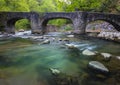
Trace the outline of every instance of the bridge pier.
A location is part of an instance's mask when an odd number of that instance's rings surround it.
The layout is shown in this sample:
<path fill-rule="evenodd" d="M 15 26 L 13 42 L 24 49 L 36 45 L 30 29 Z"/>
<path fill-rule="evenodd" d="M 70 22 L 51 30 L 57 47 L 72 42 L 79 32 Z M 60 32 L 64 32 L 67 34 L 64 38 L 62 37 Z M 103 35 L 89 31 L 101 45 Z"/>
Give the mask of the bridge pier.
<path fill-rule="evenodd" d="M 6 32 L 12 34 L 10 33 L 14 34 L 15 32 L 15 26 L 12 22 L 11 20 L 9 24 L 8 21 L 5 21 L 4 24 L 5 28 L 4 28 Z"/>
<path fill-rule="evenodd" d="M 40 28 L 39 23 L 36 23 L 32 21 L 31 24 L 31 31 L 33 34 L 37 33 L 38 34 L 42 34 L 42 30 Z"/>
<path fill-rule="evenodd" d="M 42 34 L 42 31 L 40 23 L 39 14 L 33 13 L 30 18 L 31 30 L 31 31 L 33 34 L 37 33 L 38 34 Z"/>
<path fill-rule="evenodd" d="M 86 25 L 84 21 L 82 21 L 79 19 L 75 19 L 73 22 L 74 31 L 72 32 L 75 34 L 84 34 L 85 32 Z"/>
<path fill-rule="evenodd" d="M 73 19 L 74 32 L 72 33 L 77 34 L 85 34 L 86 24 L 86 18 L 87 14 L 85 12 L 81 13 L 82 12 L 77 12 L 77 17 Z"/>

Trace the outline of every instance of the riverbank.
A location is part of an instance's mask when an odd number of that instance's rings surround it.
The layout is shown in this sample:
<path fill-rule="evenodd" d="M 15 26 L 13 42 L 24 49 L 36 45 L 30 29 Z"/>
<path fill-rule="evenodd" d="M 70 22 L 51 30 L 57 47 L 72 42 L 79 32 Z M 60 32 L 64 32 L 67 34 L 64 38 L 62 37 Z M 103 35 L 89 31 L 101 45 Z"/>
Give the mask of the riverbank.
<path fill-rule="evenodd" d="M 110 40 L 114 40 L 112 41 L 116 40 L 114 41 L 120 41 L 120 32 L 100 32 L 97 37 L 104 38 Z"/>
<path fill-rule="evenodd" d="M 87 35 L 91 37 L 102 39 L 111 41 L 116 42 L 120 42 L 120 32 L 101 32 L 97 33 L 99 32 L 93 32 L 95 33 L 92 32 L 87 34 Z"/>

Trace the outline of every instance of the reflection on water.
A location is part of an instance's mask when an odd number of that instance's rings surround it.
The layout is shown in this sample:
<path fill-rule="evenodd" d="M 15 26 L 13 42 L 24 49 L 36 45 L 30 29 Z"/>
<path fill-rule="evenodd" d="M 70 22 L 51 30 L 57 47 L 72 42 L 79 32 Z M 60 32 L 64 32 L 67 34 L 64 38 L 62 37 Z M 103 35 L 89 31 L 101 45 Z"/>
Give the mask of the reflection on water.
<path fill-rule="evenodd" d="M 101 52 L 108 52 L 117 56 L 120 52 L 119 50 L 120 48 L 120 44 L 114 43 L 109 42 L 96 39 L 91 40 L 87 39 L 83 40 L 84 39 L 79 39 L 75 38 L 77 39 L 71 39 L 71 43 L 73 43 L 79 45 L 78 49 L 69 49 L 65 47 L 66 48 L 61 48 L 61 44 L 58 44 L 57 42 L 53 44 L 52 43 L 50 44 L 42 45 L 38 43 L 36 44 L 32 44 L 32 43 L 28 41 L 18 40 L 11 40 L 1 41 L 0 44 L 0 85 L 56 85 L 54 78 L 49 69 L 50 68 L 56 68 L 66 75 L 77 77 L 79 77 L 79 83 L 82 83 L 79 85 L 108 85 L 110 81 L 106 81 L 102 82 L 101 81 L 99 78 L 98 80 L 93 77 L 95 76 L 92 76 L 87 67 L 89 61 L 92 60 L 92 57 L 88 56 L 82 55 L 82 51 L 85 49 L 88 49 Z M 87 76 L 91 76 L 90 78 Z"/>

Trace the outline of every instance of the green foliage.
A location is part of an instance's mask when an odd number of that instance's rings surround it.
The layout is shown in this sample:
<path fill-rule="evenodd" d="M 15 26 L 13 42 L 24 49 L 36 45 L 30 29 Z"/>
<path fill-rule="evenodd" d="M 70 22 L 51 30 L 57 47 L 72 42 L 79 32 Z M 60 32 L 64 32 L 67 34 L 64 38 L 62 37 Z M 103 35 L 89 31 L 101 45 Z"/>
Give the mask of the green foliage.
<path fill-rule="evenodd" d="M 72 30 L 72 27 L 70 25 L 66 25 L 64 29 L 66 30 L 64 31 L 68 31 Z"/>
<path fill-rule="evenodd" d="M 45 12 L 61 11 L 73 11 L 77 10 L 84 11 L 107 11 L 110 12 L 108 11 L 112 9 L 110 8 L 115 8 L 119 10 L 119 3 L 117 7 L 116 8 L 116 4 L 117 4 L 119 0 L 0 0 L 0 11 L 24 11 L 28 12 L 30 11 Z"/>
<path fill-rule="evenodd" d="M 58 25 L 56 26 L 61 26 L 65 24 L 66 23 L 66 19 L 53 19 L 55 20 L 51 20 L 47 23 L 49 24 Z"/>
<path fill-rule="evenodd" d="M 117 6 L 116 8 L 120 13 L 120 6 Z"/>
<path fill-rule="evenodd" d="M 74 0 L 71 0 L 71 5 L 68 6 L 67 11 L 73 11 L 77 10 L 86 11 L 99 11 L 100 8 L 102 3 L 103 3 L 104 0 L 76 0 L 78 1 Z"/>
<path fill-rule="evenodd" d="M 29 8 L 29 6 L 26 1 L 28 0 L 0 0 L 0 9 L 1 7 L 0 11 L 14 11 L 12 12 L 21 11 L 28 11 L 26 12 L 30 11 Z"/>
<path fill-rule="evenodd" d="M 77 11 L 75 10 L 80 11 L 87 11 L 102 12 L 113 12 L 113 11 L 117 13 L 120 12 L 116 9 L 116 4 L 117 4 L 119 0 L 70 0 L 71 2 L 71 4 L 66 7 L 66 11 Z M 120 4 L 119 2 L 118 6 L 120 5 Z M 118 7 L 117 8 L 120 9 Z"/>
<path fill-rule="evenodd" d="M 17 21 L 15 25 L 17 31 L 18 30 L 23 29 L 27 30 L 30 29 L 30 24 L 28 20 L 27 19 L 23 19 L 18 21 Z"/>

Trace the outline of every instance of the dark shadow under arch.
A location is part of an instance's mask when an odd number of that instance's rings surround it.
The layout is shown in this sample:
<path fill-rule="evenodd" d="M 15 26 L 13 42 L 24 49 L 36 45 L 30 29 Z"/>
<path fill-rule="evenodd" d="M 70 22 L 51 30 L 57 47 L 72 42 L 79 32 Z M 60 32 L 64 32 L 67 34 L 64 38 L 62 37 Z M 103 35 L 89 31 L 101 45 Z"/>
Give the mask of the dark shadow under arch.
<path fill-rule="evenodd" d="M 17 18 L 13 18 L 7 21 L 7 31 L 8 29 L 10 33 L 16 33 L 14 32 L 15 30 L 15 23 L 20 20 L 25 19 L 27 19 L 30 23 L 30 20 L 26 18 L 16 17 Z"/>

